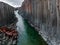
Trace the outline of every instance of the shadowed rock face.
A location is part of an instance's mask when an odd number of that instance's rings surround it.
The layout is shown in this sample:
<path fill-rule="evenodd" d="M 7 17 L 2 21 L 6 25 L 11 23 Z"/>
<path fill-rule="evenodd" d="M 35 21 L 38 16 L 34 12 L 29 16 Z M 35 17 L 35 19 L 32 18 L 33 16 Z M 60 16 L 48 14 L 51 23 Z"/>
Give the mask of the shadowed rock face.
<path fill-rule="evenodd" d="M 0 26 L 7 25 L 8 25 L 12 23 L 16 20 L 16 18 L 14 14 L 14 10 L 16 10 L 11 6 L 5 3 L 1 2 L 0 3 Z"/>
<path fill-rule="evenodd" d="M 37 29 L 39 33 L 45 40 L 49 45 L 60 45 L 60 1 L 58 0 L 31 0 L 31 2 L 32 3 L 27 3 L 30 2 L 30 0 L 24 0 L 23 5 L 22 3 L 23 14 L 25 15 L 21 15 L 25 17 L 23 18 L 26 18 L 30 24 L 34 27 L 36 28 L 34 29 Z M 31 6 L 32 7 L 29 6 L 30 4 Z M 31 15 L 30 13 L 31 11 Z M 58 2 L 59 2 L 59 3 L 58 4 Z"/>

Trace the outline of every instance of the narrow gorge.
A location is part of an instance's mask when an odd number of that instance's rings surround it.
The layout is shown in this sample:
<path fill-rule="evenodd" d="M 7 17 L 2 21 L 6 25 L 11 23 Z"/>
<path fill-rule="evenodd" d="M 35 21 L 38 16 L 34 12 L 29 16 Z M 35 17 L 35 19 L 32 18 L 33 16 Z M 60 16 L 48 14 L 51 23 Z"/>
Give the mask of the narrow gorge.
<path fill-rule="evenodd" d="M 24 0 L 24 2 L 22 4 L 21 9 L 23 10 L 21 10 L 23 13 L 21 16 L 28 21 L 30 25 L 36 29 L 37 32 L 38 30 L 39 36 L 40 34 L 43 38 L 48 44 L 49 45 L 60 45 L 60 0 Z M 20 15 L 20 12 L 19 13 Z"/>
<path fill-rule="evenodd" d="M 60 0 L 22 0 L 24 1 L 20 0 L 12 0 L 14 1 L 10 0 L 9 1 L 7 0 L 2 0 L 4 1 L 0 0 L 0 36 L 4 38 L 0 38 L 0 44 L 3 45 L 56 45 L 60 45 Z M 6 40 L 9 42 L 6 44 Z M 6 36 L 7 34 L 7 38 Z M 5 37 L 6 39 L 5 41 Z"/>

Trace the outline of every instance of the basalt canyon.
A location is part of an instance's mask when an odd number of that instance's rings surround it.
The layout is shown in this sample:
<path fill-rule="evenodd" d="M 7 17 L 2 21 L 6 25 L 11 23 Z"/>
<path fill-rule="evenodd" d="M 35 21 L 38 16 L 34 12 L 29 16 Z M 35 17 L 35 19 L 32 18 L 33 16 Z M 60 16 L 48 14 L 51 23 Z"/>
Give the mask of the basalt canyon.
<path fill-rule="evenodd" d="M 0 44 L 3 45 L 60 45 L 60 0 L 24 0 L 22 3 L 22 5 L 20 5 L 21 7 L 15 7 L 3 2 L 0 2 Z M 13 3 L 11 4 L 15 3 L 16 4 L 16 0 L 11 1 L 11 0 L 10 1 L 10 3 Z M 17 5 L 18 6 L 18 3 Z"/>
<path fill-rule="evenodd" d="M 27 19 L 27 20 L 30 24 L 31 26 L 35 27 L 35 28 L 38 32 L 48 44 L 49 45 L 60 45 L 60 0 L 24 0 L 24 2 L 23 2 L 21 7 L 22 11 L 23 12 L 24 12 L 22 16 L 26 19 Z"/>

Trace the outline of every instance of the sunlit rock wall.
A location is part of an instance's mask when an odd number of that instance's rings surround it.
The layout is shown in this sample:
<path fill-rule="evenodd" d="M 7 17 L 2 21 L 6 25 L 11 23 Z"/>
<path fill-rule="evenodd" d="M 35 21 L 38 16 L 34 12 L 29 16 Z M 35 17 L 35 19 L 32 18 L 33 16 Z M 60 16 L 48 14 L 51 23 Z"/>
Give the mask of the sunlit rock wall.
<path fill-rule="evenodd" d="M 36 28 L 40 35 L 42 35 L 42 36 L 49 45 L 60 45 L 60 0 L 25 0 L 23 4 L 22 5 L 23 7 L 21 8 L 25 9 L 22 11 L 24 11 L 24 15 L 22 16 L 26 16 L 25 17 L 32 26 Z M 28 4 L 28 2 L 29 2 L 29 3 Z"/>
<path fill-rule="evenodd" d="M 7 25 L 13 23 L 16 19 L 14 14 L 14 10 L 16 10 L 11 6 L 5 3 L 1 2 L 0 3 L 0 26 Z"/>

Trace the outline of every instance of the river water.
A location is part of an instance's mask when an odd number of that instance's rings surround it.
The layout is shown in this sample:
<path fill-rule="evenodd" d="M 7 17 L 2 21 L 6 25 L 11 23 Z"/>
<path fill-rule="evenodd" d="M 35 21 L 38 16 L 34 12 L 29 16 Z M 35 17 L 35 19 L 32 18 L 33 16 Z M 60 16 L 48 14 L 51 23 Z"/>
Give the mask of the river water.
<path fill-rule="evenodd" d="M 39 32 L 35 31 L 35 29 L 29 25 L 27 21 L 23 19 L 21 15 L 18 14 L 18 11 L 14 11 L 16 16 L 18 20 L 17 24 L 16 22 L 17 28 L 17 30 L 19 34 L 18 39 L 18 41 L 17 45 L 48 45 L 46 43 L 38 33 Z"/>

